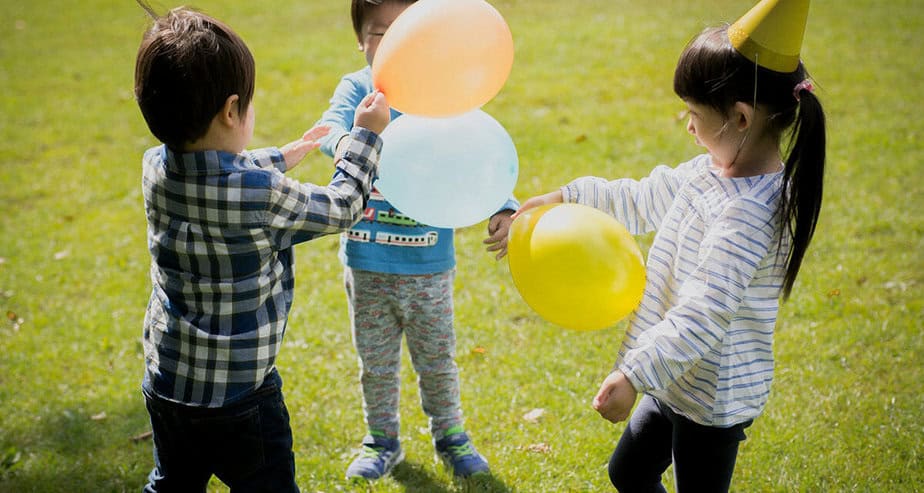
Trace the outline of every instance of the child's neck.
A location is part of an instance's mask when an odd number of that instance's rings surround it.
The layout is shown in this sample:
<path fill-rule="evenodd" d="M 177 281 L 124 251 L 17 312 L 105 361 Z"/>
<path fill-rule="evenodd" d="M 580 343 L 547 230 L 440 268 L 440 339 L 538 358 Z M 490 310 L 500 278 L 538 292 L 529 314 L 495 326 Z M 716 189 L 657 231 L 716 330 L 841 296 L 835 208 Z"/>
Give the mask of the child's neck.
<path fill-rule="evenodd" d="M 235 154 L 241 153 L 247 145 L 242 142 L 242 138 L 236 127 L 225 124 L 219 119 L 222 114 L 218 114 L 211 122 L 205 134 L 194 141 L 187 143 L 183 152 L 220 151 Z"/>
<path fill-rule="evenodd" d="M 735 178 L 764 175 L 779 172 L 782 168 L 782 161 L 779 152 L 779 144 L 773 139 L 761 139 L 741 149 L 738 155 L 731 165 L 718 170 L 719 177 Z"/>
<path fill-rule="evenodd" d="M 219 135 L 212 135 L 210 131 L 204 136 L 194 141 L 187 144 L 184 149 L 185 152 L 219 151 L 236 154 L 239 154 L 244 149 L 238 149 L 232 139 L 226 139 Z"/>

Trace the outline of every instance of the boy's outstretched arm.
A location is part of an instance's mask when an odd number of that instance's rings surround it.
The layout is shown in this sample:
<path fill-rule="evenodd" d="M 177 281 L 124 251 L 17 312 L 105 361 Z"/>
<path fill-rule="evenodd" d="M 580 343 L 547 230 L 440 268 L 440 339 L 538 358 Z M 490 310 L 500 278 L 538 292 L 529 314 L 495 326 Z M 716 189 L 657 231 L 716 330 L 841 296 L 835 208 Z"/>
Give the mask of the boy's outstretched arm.
<path fill-rule="evenodd" d="M 344 231 L 361 219 L 364 208 L 372 189 L 372 184 L 377 173 L 378 157 L 382 147 L 382 140 L 379 134 L 390 121 L 390 110 L 383 94 L 370 94 L 357 108 L 356 121 L 348 137 L 349 145 L 343 155 L 336 163 L 337 170 L 329 184 L 325 186 L 298 182 L 282 175 L 272 177 L 272 188 L 266 213 L 267 227 L 274 231 L 273 236 L 276 247 L 280 249 L 324 235 Z M 276 151 L 277 169 L 282 170 L 281 153 Z M 314 131 L 316 136 L 324 131 Z M 315 144 L 306 144 L 310 149 Z"/>

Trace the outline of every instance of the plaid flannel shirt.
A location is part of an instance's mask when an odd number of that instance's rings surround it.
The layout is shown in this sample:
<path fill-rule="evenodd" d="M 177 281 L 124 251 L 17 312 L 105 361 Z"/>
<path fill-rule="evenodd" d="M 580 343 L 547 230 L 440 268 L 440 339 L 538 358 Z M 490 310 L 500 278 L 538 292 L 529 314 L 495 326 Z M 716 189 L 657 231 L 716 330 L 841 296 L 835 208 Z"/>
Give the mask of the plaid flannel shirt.
<path fill-rule="evenodd" d="M 236 154 L 212 151 L 177 154 L 163 146 L 148 149 L 143 159 L 143 185 L 153 288 L 146 313 L 143 338 L 146 368 L 143 389 L 152 395 L 193 406 L 220 407 L 241 399 L 260 386 L 273 367 L 284 334 L 294 288 L 293 245 L 319 236 L 344 231 L 360 220 L 371 190 L 382 142 L 374 132 L 356 127 L 347 152 L 337 164 L 337 172 L 326 187 L 286 179 L 284 157 L 278 149 L 270 148 Z"/>

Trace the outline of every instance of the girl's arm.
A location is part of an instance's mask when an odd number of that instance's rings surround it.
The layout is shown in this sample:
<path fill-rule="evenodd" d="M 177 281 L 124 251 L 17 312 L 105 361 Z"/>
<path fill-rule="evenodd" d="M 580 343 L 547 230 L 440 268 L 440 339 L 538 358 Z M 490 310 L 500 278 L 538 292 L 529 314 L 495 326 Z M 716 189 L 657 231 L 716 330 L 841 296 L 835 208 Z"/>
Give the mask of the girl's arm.
<path fill-rule="evenodd" d="M 561 188 L 562 200 L 566 202 L 579 203 L 594 207 L 614 216 L 633 234 L 641 234 L 657 230 L 663 217 L 671 204 L 687 173 L 692 167 L 692 161 L 673 168 L 662 165 L 655 168 L 648 177 L 636 180 L 626 178 L 609 181 L 602 178 L 592 177 L 579 178 Z"/>

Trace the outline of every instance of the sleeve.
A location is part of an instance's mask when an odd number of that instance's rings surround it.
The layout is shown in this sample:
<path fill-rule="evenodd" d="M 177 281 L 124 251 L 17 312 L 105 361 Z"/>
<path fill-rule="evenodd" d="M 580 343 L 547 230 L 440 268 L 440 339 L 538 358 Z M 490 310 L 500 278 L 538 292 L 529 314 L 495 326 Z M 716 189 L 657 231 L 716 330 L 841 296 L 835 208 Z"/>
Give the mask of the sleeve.
<path fill-rule="evenodd" d="M 661 320 L 641 333 L 625 336 L 616 366 L 626 374 L 638 391 L 662 389 L 669 383 L 678 380 L 698 361 L 715 356 L 713 352 L 725 337 L 750 283 L 774 240 L 774 212 L 764 204 L 742 198 L 729 205 L 707 230 L 701 244 L 695 268 L 680 287 L 677 301 Z M 645 318 L 644 310 L 640 308 L 637 317 Z"/>
<path fill-rule="evenodd" d="M 333 157 L 340 140 L 349 134 L 353 126 L 355 109 L 368 92 L 363 86 L 349 76 L 345 76 L 340 81 L 331 98 L 329 106 L 315 125 L 326 125 L 330 127 L 330 132 L 321 141 L 320 149 L 324 154 Z"/>
<path fill-rule="evenodd" d="M 561 188 L 564 202 L 578 203 L 594 207 L 614 216 L 633 234 L 641 234 L 657 230 L 663 217 L 669 208 L 678 189 L 694 166 L 692 161 L 673 168 L 663 165 L 657 166 L 649 176 L 640 180 L 628 179 L 619 179 L 611 181 L 596 177 L 581 177 Z"/>
<path fill-rule="evenodd" d="M 500 212 L 506 210 L 510 210 L 515 211 L 519 209 L 520 205 L 519 201 L 512 195 L 503 205 L 497 212 Z"/>
<path fill-rule="evenodd" d="M 287 170 L 287 166 L 285 162 L 285 157 L 281 153 L 277 147 L 269 147 L 260 149 L 245 151 L 245 153 L 259 168 L 273 168 L 285 173 Z"/>
<path fill-rule="evenodd" d="M 267 226 L 276 248 L 281 249 L 325 235 L 346 230 L 360 220 L 371 190 L 383 141 L 378 135 L 366 129 L 358 127 L 350 132 L 351 141 L 342 159 L 337 162 L 337 170 L 329 184 L 325 186 L 298 182 L 279 174 L 273 184 L 268 212 Z"/>

